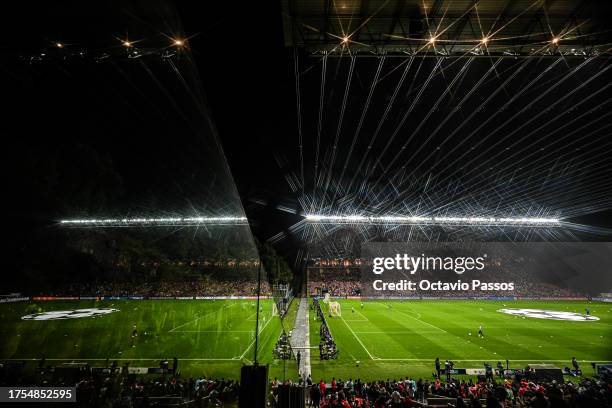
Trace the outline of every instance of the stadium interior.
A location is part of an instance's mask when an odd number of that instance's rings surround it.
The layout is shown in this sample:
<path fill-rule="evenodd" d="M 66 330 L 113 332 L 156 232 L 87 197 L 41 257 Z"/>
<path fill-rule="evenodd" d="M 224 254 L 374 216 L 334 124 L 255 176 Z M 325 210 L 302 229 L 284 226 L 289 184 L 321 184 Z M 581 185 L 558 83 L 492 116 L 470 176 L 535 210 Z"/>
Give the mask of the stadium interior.
<path fill-rule="evenodd" d="M 0 289 L 0 406 L 141 407 L 397 408 L 401 407 L 612 408 L 612 22 L 612 2 L 589 0 L 283 0 L 238 3 L 147 0 L 42 3 L 28 0 L 7 3 L 0 41 L 0 75 L 5 103 L 0 128 L 4 138 L 5 254 Z"/>

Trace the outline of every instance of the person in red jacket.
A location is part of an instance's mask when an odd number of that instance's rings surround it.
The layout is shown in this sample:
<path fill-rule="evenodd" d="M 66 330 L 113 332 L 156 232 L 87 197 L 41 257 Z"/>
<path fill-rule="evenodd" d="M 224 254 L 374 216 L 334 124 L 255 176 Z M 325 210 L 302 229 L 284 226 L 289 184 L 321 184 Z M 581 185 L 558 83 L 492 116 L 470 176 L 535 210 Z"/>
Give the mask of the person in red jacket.
<path fill-rule="evenodd" d="M 341 390 L 338 394 L 338 400 L 337 400 L 339 404 L 342 408 L 351 408 L 351 407 L 345 396 L 344 392 L 342 391 Z"/>
<path fill-rule="evenodd" d="M 319 384 L 319 388 L 321 392 L 321 399 L 325 399 L 326 384 L 325 383 L 323 380 L 324 379 L 321 379 Z"/>
<path fill-rule="evenodd" d="M 335 393 L 337 390 L 337 382 L 335 378 L 336 377 L 333 377 L 331 383 L 332 393 Z"/>

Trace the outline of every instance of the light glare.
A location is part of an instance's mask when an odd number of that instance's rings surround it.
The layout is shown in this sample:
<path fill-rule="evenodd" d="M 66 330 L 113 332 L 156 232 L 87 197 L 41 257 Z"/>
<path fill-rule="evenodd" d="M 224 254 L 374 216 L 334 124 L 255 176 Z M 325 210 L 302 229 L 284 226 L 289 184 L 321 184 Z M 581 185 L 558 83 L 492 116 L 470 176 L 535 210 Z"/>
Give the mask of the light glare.
<path fill-rule="evenodd" d="M 59 223 L 64 226 L 95 227 L 119 227 L 142 226 L 183 226 L 206 225 L 214 225 L 235 224 L 240 225 L 248 223 L 248 218 L 239 216 L 220 216 L 216 217 L 171 217 L 149 218 L 109 218 L 87 219 L 68 219 L 60 220 Z"/>
<path fill-rule="evenodd" d="M 504 226 L 508 225 L 539 226 L 559 226 L 561 222 L 558 218 L 528 217 L 495 217 L 473 216 L 400 216 L 396 215 L 382 216 L 348 215 L 335 215 L 305 214 L 305 220 L 313 223 L 336 224 L 349 224 L 353 223 L 366 224 L 383 224 L 388 223 L 392 224 L 435 225 L 471 225 Z"/>

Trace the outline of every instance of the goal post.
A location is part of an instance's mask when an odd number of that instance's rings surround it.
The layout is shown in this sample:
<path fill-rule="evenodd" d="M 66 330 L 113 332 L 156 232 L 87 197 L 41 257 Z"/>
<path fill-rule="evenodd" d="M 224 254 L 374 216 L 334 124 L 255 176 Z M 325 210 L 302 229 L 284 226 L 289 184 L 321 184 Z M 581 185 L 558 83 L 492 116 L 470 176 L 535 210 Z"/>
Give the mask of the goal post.
<path fill-rule="evenodd" d="M 341 317 L 341 306 L 339 302 L 335 301 L 330 301 L 328 305 L 329 309 L 329 312 L 330 316 L 335 317 Z"/>

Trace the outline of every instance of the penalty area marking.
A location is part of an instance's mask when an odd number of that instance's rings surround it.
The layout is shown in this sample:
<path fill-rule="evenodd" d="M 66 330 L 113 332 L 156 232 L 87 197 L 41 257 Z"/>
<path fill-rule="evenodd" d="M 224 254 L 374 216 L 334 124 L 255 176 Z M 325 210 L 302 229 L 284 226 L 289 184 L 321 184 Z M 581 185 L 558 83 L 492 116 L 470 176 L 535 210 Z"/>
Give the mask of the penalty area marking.
<path fill-rule="evenodd" d="M 372 360 L 377 360 L 380 359 L 372 355 L 361 340 L 341 315 L 340 317 L 349 330 L 365 351 Z"/>
<path fill-rule="evenodd" d="M 233 358 L 232 359 L 236 360 L 240 360 L 244 358 L 244 357 L 253 345 L 254 345 L 255 341 L 256 340 L 253 340 L 241 355 Z M 269 319 L 261 329 L 259 330 L 258 335 L 260 335 L 265 329 L 273 319 L 273 317 L 272 315 Z"/>

